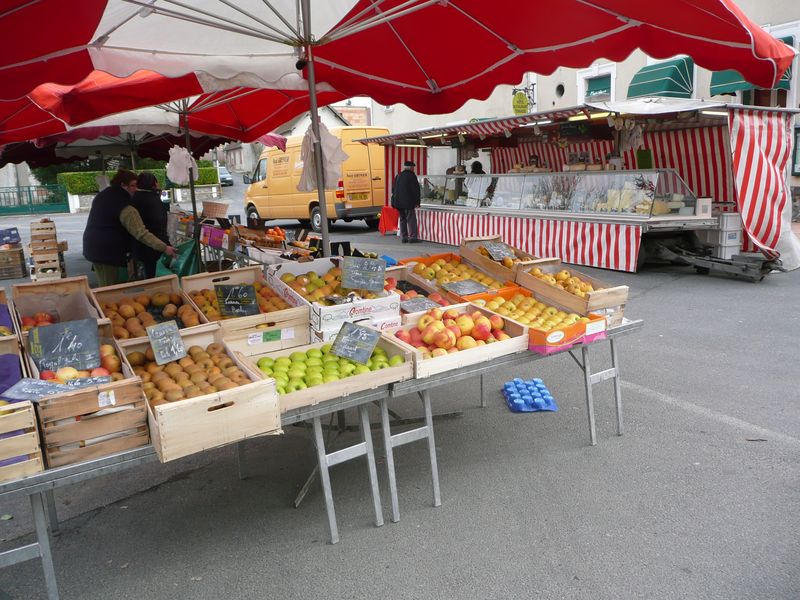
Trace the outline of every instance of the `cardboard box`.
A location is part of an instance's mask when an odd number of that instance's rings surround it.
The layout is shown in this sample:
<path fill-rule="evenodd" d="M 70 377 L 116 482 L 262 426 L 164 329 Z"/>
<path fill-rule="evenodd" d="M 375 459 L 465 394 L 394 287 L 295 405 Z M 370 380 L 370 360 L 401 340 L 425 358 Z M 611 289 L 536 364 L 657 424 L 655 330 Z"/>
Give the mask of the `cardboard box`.
<path fill-rule="evenodd" d="M 531 268 L 539 268 L 543 273 L 555 275 L 560 271 L 565 269 L 583 281 L 592 285 L 594 291 L 589 292 L 582 298 L 571 293 L 556 285 L 551 285 L 539 279 L 525 270 L 518 270 L 516 276 L 516 283 L 520 286 L 533 291 L 539 299 L 547 303 L 554 303 L 564 307 L 565 312 L 572 312 L 585 316 L 591 313 L 607 315 L 612 326 L 621 323 L 629 291 L 628 286 L 613 286 L 578 270 L 571 266 L 563 265 L 559 259 L 552 258 L 538 260 Z"/>
<path fill-rule="evenodd" d="M 245 364 L 240 356 L 229 349 L 222 336 L 222 332 L 218 324 L 212 323 L 195 328 L 183 330 L 179 333 L 187 348 L 193 345 L 206 347 L 212 343 L 222 343 L 230 357 L 250 379 L 250 383 L 231 389 L 159 405 L 153 407 L 146 401 L 147 417 L 153 443 L 160 460 L 164 463 L 205 450 L 240 441 L 252 437 L 282 433 L 279 412 L 278 401 L 274 379 L 264 379 Z M 127 341 L 119 345 L 126 354 L 136 351 L 144 352 L 149 347 L 149 342 Z"/>
<path fill-rule="evenodd" d="M 399 314 L 400 295 L 392 292 L 385 292 L 380 298 L 368 299 L 332 306 L 323 306 L 317 303 L 307 301 L 279 278 L 285 274 L 301 275 L 310 271 L 323 275 L 331 268 L 338 265 L 334 259 L 325 258 L 303 263 L 286 262 L 268 267 L 266 274 L 268 284 L 290 304 L 294 306 L 310 306 L 309 318 L 312 329 L 319 331 L 339 330 L 344 322 L 350 322 L 368 318 L 377 321 L 400 315 Z"/>
<path fill-rule="evenodd" d="M 528 347 L 528 327 L 504 317 L 505 325 L 504 330 L 511 338 L 477 347 L 448 354 L 445 356 L 422 359 L 422 351 L 393 337 L 394 341 L 412 351 L 414 355 L 414 372 L 416 378 L 425 378 L 435 374 L 463 367 L 488 361 L 504 355 L 525 351 Z M 478 311 L 487 316 L 494 314 L 486 309 L 470 303 L 463 303 L 448 307 L 442 310 L 454 309 L 460 312 L 469 312 Z M 385 331 L 385 335 L 392 336 L 401 328 L 407 330 L 416 325 L 425 312 L 408 315 L 406 323 L 400 328 Z"/>
<path fill-rule="evenodd" d="M 402 315 L 398 315 L 383 319 L 376 320 L 368 319 L 353 322 L 381 331 L 385 331 L 393 329 L 402 325 L 403 319 Z M 334 340 L 340 329 L 335 329 L 319 331 L 310 329 L 310 338 L 314 341 L 321 341 L 325 342 Z"/>
<path fill-rule="evenodd" d="M 413 374 L 412 352 L 401 341 L 382 336 L 377 345 L 385 350 L 388 356 L 403 355 L 405 363 L 379 370 L 352 376 L 339 380 L 285 394 L 278 396 L 282 413 L 300 407 L 315 405 L 330 399 L 337 398 L 361 391 L 372 389 L 411 378 Z M 263 353 L 254 352 L 246 355 L 246 359 L 251 369 L 265 377 L 271 382 L 276 381 L 260 372 L 257 366 L 257 361 L 264 356 L 274 358 L 291 354 L 287 349 L 282 351 Z M 312 348 L 320 348 L 326 344 L 319 342 L 304 346 L 297 346 L 291 351 L 305 352 Z"/>
<path fill-rule="evenodd" d="M 16 244 L 21 243 L 21 237 L 19 233 L 18 228 L 12 227 L 13 228 L 0 229 L 0 244 Z"/>

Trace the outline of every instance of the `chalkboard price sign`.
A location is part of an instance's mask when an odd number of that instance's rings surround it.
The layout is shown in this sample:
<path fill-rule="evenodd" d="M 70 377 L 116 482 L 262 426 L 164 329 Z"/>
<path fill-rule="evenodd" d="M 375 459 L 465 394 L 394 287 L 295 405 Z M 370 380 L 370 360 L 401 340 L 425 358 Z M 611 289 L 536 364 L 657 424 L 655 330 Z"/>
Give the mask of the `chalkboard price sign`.
<path fill-rule="evenodd" d="M 386 262 L 381 259 L 375 259 L 352 257 L 343 257 L 342 276 L 342 287 L 348 289 L 363 289 L 376 292 L 384 291 L 385 282 L 385 272 Z"/>
<path fill-rule="evenodd" d="M 462 280 L 464 281 L 449 282 L 442 285 L 448 291 L 459 296 L 464 296 L 483 293 L 487 292 L 489 288 L 486 286 L 474 280 Z"/>
<path fill-rule="evenodd" d="M 27 378 L 22 378 L 0 395 L 4 399 L 21 401 L 22 400 L 37 401 L 43 397 L 55 394 L 68 392 L 71 389 L 65 385 L 44 380 Z"/>
<path fill-rule="evenodd" d="M 161 365 L 178 360 L 186 356 L 187 352 L 175 321 L 172 320 L 145 328 L 155 357 L 156 364 Z"/>
<path fill-rule="evenodd" d="M 506 257 L 516 258 L 516 254 L 512 248 L 503 242 L 487 242 L 483 245 L 489 253 L 492 259 L 496 261 L 500 261 Z"/>
<path fill-rule="evenodd" d="M 30 330 L 28 341 L 28 350 L 39 371 L 50 370 L 54 371 L 62 367 L 69 366 L 79 370 L 93 369 L 100 366 L 100 359 L 97 323 L 94 319 L 83 319 L 53 324 L 45 327 L 35 327 Z"/>
<path fill-rule="evenodd" d="M 408 313 L 426 311 L 433 308 L 441 308 L 440 304 L 429 299 L 423 296 L 417 296 L 408 300 L 401 301 L 400 306 L 401 311 Z"/>
<path fill-rule="evenodd" d="M 235 317 L 250 316 L 260 314 L 260 311 L 257 300 L 257 294 L 253 285 L 215 285 L 215 291 L 218 302 L 220 312 L 223 317 Z"/>
<path fill-rule="evenodd" d="M 101 385 L 112 381 L 112 377 L 108 376 L 94 376 L 96 377 L 78 378 L 65 381 L 64 384 L 67 388 L 75 389 L 87 387 L 95 385 Z"/>
<path fill-rule="evenodd" d="M 331 348 L 330 353 L 340 357 L 347 358 L 362 364 L 366 364 L 369 360 L 381 336 L 381 332 L 348 322 L 344 322 Z"/>

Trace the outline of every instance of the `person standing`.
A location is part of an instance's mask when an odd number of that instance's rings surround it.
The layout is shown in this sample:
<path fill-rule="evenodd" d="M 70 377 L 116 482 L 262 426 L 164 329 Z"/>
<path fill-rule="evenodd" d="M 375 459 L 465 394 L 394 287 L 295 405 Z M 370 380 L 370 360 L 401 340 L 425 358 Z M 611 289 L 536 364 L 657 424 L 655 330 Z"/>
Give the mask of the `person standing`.
<path fill-rule="evenodd" d="M 137 175 L 131 171 L 120 169 L 111 180 L 111 185 L 97 194 L 92 203 L 83 237 L 83 256 L 92 263 L 100 286 L 112 285 L 125 280 L 124 272 L 127 266 L 133 238 L 153 249 L 173 256 L 177 253 L 173 247 L 164 242 L 147 230 L 138 211 L 131 204 L 131 196 L 137 191 Z"/>
<path fill-rule="evenodd" d="M 161 200 L 161 194 L 156 176 L 149 172 L 143 172 L 138 175 L 137 182 L 137 190 L 133 195 L 131 203 L 140 215 L 145 227 L 154 235 L 164 243 L 169 244 L 167 229 L 167 208 Z M 134 259 L 143 265 L 145 278 L 155 278 L 156 265 L 161 253 L 157 250 L 137 240 L 133 240 L 132 253 Z"/>
<path fill-rule="evenodd" d="M 421 204 L 421 192 L 419 182 L 414 172 L 415 163 L 411 161 L 405 161 L 403 170 L 395 177 L 392 193 L 392 207 L 398 210 L 399 214 L 400 231 L 403 243 L 419 243 L 417 222 L 415 210 Z"/>

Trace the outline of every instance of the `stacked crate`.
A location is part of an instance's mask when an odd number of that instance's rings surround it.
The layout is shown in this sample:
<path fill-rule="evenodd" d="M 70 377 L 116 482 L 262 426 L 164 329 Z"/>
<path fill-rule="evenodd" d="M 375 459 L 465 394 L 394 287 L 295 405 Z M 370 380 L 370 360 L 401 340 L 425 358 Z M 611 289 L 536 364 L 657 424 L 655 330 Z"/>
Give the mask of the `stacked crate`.
<path fill-rule="evenodd" d="M 21 241 L 17 228 L 0 229 L 0 280 L 7 279 L 13 279 L 25 277 L 27 273 L 26 268 L 24 253 L 22 248 Z"/>
<path fill-rule="evenodd" d="M 66 277 L 66 271 L 63 253 L 67 248 L 66 242 L 58 243 L 55 222 L 44 221 L 31 223 L 30 262 L 30 277 L 34 281 L 57 279 Z"/>

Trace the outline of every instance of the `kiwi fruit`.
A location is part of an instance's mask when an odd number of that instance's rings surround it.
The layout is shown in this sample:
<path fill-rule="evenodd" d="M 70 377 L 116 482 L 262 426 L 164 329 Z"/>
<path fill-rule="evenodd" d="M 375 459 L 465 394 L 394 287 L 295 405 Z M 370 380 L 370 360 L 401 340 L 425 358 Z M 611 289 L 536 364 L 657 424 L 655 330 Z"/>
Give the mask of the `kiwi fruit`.
<path fill-rule="evenodd" d="M 220 361 L 217 365 L 222 371 L 224 374 L 226 369 L 232 366 L 234 366 L 234 362 L 228 357 L 225 357 L 224 359 Z"/>
<path fill-rule="evenodd" d="M 162 367 L 153 362 L 154 363 L 148 363 L 146 370 L 152 375 L 158 372 L 163 370 Z"/>
<path fill-rule="evenodd" d="M 211 359 L 211 355 L 204 351 L 200 351 L 195 357 L 193 354 L 193 359 L 197 362 L 201 360 Z"/>
<path fill-rule="evenodd" d="M 173 376 L 173 378 L 176 382 L 180 382 L 184 380 L 188 380 L 190 379 L 190 375 L 186 372 L 184 371 L 180 371 Z"/>
<path fill-rule="evenodd" d="M 166 399 L 162 397 L 163 398 L 155 399 L 151 399 L 150 402 L 151 407 L 153 408 L 160 405 L 167 404 L 167 403 Z"/>

